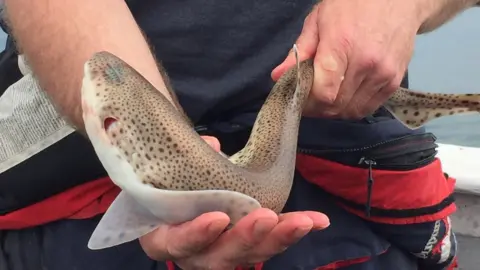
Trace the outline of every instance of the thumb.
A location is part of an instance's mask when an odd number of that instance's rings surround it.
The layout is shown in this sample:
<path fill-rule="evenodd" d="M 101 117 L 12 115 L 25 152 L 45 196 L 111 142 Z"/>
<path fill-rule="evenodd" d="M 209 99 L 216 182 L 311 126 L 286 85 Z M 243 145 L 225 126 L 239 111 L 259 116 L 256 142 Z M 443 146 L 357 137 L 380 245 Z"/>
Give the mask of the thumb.
<path fill-rule="evenodd" d="M 336 99 L 347 69 L 347 51 L 342 49 L 342 45 L 331 42 L 327 34 L 324 40 L 323 38 L 318 44 L 314 60 L 314 79 L 311 96 L 317 101 L 328 104 L 333 104 Z"/>
<path fill-rule="evenodd" d="M 298 49 L 298 53 L 299 61 L 303 61 L 312 57 L 315 53 L 319 38 L 318 36 L 317 21 L 317 7 L 306 17 L 303 27 L 302 31 L 296 42 Z M 285 60 L 272 71 L 271 76 L 274 81 L 277 81 L 286 71 L 295 66 L 296 62 L 295 54 L 293 53 L 293 49 L 291 49 Z"/>
<path fill-rule="evenodd" d="M 220 152 L 221 147 L 220 143 L 218 139 L 212 136 L 202 136 L 202 137 L 216 152 Z"/>

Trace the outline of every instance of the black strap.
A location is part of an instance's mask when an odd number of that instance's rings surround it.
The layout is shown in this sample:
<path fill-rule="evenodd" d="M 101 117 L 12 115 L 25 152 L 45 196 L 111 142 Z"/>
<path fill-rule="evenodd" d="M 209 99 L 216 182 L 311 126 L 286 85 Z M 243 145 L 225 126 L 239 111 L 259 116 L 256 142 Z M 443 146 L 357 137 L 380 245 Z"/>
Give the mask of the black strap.
<path fill-rule="evenodd" d="M 447 197 L 437 204 L 430 206 L 420 208 L 410 209 L 385 209 L 374 207 L 368 207 L 368 216 L 371 217 L 401 218 L 408 218 L 434 214 L 439 212 L 446 208 L 455 202 L 455 198 L 453 193 Z M 345 205 L 355 210 L 365 211 L 367 205 L 356 203 L 332 194 L 329 194 L 335 199 Z"/>
<path fill-rule="evenodd" d="M 371 160 L 365 160 L 365 163 L 369 166 L 368 170 L 367 185 L 367 198 L 365 208 L 367 218 L 368 217 L 370 217 L 371 213 L 371 200 L 373 188 L 374 181 L 373 176 L 373 171 L 372 166 L 376 164 L 375 161 Z"/>

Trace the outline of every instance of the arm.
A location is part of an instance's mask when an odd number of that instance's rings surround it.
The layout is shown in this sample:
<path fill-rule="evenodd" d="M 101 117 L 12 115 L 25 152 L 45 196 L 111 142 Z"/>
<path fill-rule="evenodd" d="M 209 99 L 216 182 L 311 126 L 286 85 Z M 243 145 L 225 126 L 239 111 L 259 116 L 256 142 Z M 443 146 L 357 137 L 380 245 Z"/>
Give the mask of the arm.
<path fill-rule="evenodd" d="M 480 0 L 426 0 L 428 1 L 423 1 L 423 5 L 420 5 L 419 13 L 420 11 L 421 17 L 426 18 L 420 28 L 417 34 L 421 34 L 432 31 L 439 27 L 457 15 L 461 12 L 469 8 L 476 6 L 480 6 Z"/>
<path fill-rule="evenodd" d="M 127 6 L 123 0 L 88 0 L 76 1 L 54 0 L 5 0 L 7 20 L 17 42 L 20 51 L 25 54 L 33 71 L 42 87 L 48 94 L 61 113 L 80 131 L 84 130 L 80 101 L 80 93 L 84 62 L 94 53 L 100 51 L 109 51 L 123 59 L 135 68 L 169 99 L 172 99 L 158 70 L 156 63 L 148 45 Z"/>

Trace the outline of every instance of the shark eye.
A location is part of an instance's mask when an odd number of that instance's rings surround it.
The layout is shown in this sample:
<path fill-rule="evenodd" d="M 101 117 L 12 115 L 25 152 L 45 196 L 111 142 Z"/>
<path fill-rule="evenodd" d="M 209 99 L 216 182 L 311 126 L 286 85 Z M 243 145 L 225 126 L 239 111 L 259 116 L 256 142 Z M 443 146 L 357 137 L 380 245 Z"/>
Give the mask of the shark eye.
<path fill-rule="evenodd" d="M 105 131 L 109 131 L 109 129 L 113 128 L 117 122 L 117 119 L 116 119 L 112 117 L 108 117 L 104 119 L 104 127 Z"/>

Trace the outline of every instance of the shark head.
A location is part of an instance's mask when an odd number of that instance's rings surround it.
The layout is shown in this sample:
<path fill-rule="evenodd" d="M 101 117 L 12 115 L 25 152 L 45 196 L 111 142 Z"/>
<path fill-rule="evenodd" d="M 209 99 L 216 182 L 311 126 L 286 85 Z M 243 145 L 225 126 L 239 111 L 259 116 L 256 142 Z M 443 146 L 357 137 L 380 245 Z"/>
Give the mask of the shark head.
<path fill-rule="evenodd" d="M 165 188 L 161 181 L 153 181 L 163 176 L 161 172 L 163 168 L 165 172 L 167 167 L 178 166 L 178 160 L 171 158 L 180 155 L 183 138 L 180 133 L 190 129 L 176 108 L 143 77 L 139 73 L 113 54 L 106 52 L 101 52 L 95 54 L 84 66 L 84 74 L 82 92 L 82 100 L 83 116 L 87 133 L 94 146 L 106 148 L 100 152 L 96 151 L 99 156 L 105 155 L 106 149 L 115 152 L 115 162 L 122 160 L 129 164 L 137 175 L 140 182 L 161 188 Z"/>

